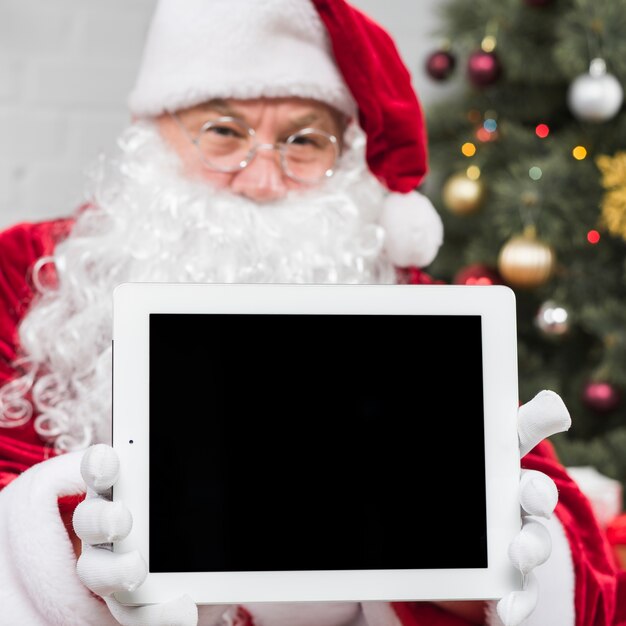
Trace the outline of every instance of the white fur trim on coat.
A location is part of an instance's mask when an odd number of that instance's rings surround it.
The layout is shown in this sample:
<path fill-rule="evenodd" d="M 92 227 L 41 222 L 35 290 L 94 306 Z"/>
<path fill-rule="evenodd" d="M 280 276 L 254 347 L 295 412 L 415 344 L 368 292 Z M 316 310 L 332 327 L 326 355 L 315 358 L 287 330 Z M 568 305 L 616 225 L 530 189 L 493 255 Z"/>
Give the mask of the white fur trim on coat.
<path fill-rule="evenodd" d="M 58 496 L 83 493 L 85 488 L 80 473 L 81 453 L 70 453 L 35 465 L 23 473 L 0 492 L 0 623 L 4 626 L 67 626 L 71 624 L 86 626 L 119 626 L 103 603 L 91 595 L 90 591 L 81 583 L 76 574 L 76 560 L 70 540 L 59 513 Z"/>
<path fill-rule="evenodd" d="M 129 97 L 129 108 L 135 116 L 149 116 L 193 106 L 211 99 L 274 97 L 298 96 L 322 101 L 349 115 L 356 113 L 356 104 L 334 61 L 327 32 L 310 0 L 189 0 L 161 0 L 152 19 L 136 83 Z"/>

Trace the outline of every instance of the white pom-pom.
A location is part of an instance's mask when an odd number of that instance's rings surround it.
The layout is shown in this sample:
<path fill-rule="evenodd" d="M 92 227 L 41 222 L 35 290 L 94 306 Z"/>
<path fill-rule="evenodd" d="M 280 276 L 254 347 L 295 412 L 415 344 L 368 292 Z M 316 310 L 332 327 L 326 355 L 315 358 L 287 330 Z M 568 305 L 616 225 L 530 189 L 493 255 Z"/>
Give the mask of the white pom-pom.
<path fill-rule="evenodd" d="M 380 220 L 381 225 L 385 231 L 385 249 L 389 259 L 397 267 L 424 267 L 430 264 L 435 258 L 443 241 L 443 223 L 437 211 L 430 200 L 420 192 L 414 191 L 406 194 L 394 193 L 389 195 L 385 202 Z"/>

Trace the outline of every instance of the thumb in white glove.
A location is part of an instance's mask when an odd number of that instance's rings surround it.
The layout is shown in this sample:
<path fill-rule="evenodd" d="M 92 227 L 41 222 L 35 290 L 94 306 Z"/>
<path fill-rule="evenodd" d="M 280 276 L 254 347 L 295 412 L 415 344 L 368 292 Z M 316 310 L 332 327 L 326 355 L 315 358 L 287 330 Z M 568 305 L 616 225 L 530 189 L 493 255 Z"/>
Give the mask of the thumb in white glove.
<path fill-rule="evenodd" d="M 539 597 L 537 581 L 532 570 L 548 560 L 552 547 L 551 536 L 545 526 L 537 519 L 530 517 L 550 519 L 558 500 L 558 492 L 555 484 L 549 476 L 534 470 L 522 470 L 521 474 L 519 495 L 522 512 L 522 528 L 509 547 L 509 559 L 523 575 L 523 590 L 510 593 L 503 597 L 497 604 L 497 612 L 504 626 L 520 626 L 535 610 Z M 545 390 L 540 392 L 531 400 L 518 409 L 518 431 L 520 446 L 520 457 L 524 456 L 542 440 L 554 434 L 568 430 L 571 425 L 571 418 L 562 400 L 556 393 Z"/>
<path fill-rule="evenodd" d="M 125 538 L 132 528 L 132 516 L 124 504 L 109 501 L 107 495 L 119 476 L 119 460 L 113 448 L 104 444 L 96 444 L 85 451 L 81 465 L 82 476 L 87 486 L 87 498 L 76 508 L 73 518 L 74 531 L 82 541 L 82 552 L 77 564 L 77 572 L 80 579 L 91 591 L 103 598 L 114 618 L 123 626 L 196 626 L 198 622 L 198 608 L 189 596 L 184 596 L 162 603 L 140 606 L 126 606 L 117 601 L 112 594 L 121 590 L 132 591 L 144 582 L 147 572 L 147 565 L 138 550 L 124 554 L 113 552 L 105 545 Z M 215 607 L 223 613 L 225 607 Z"/>

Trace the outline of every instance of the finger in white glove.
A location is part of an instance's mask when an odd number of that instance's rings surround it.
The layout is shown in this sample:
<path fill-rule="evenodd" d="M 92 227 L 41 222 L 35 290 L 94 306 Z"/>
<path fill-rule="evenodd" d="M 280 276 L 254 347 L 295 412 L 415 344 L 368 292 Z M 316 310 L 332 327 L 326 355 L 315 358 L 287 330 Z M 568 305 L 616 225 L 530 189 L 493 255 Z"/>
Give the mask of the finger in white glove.
<path fill-rule="evenodd" d="M 152 605 L 128 606 L 119 602 L 113 594 L 119 591 L 132 591 L 141 585 L 147 576 L 148 566 L 139 552 L 117 553 L 97 545 L 117 541 L 127 536 L 132 527 L 132 514 L 122 503 L 108 501 L 106 495 L 118 479 L 120 468 L 119 459 L 113 447 L 103 444 L 95 444 L 84 452 L 81 464 L 81 474 L 87 486 L 87 498 L 76 508 L 73 518 L 74 531 L 82 540 L 82 552 L 77 564 L 77 574 L 82 583 L 92 591 L 103 598 L 114 618 L 123 626 L 198 626 L 198 609 L 194 601 L 187 595 L 168 601 Z"/>
<path fill-rule="evenodd" d="M 522 590 L 509 593 L 498 602 L 496 610 L 504 626 L 519 626 L 534 612 L 538 601 L 538 587 L 537 580 L 532 570 L 548 560 L 552 551 L 552 541 L 550 533 L 540 521 L 528 518 L 532 515 L 550 519 L 558 501 L 558 491 L 553 480 L 541 472 L 523 469 L 520 478 L 519 498 L 522 509 L 522 528 L 509 546 L 509 558 L 515 567 L 522 573 L 524 582 Z M 571 425 L 571 418 L 567 409 L 560 396 L 553 391 L 544 390 L 518 409 L 518 431 L 520 454 L 521 459 L 540 442 L 551 435 L 568 430 Z"/>
<path fill-rule="evenodd" d="M 520 483 L 520 490 L 519 495 L 520 503 L 525 512 L 530 515 L 542 517 L 548 519 L 551 517 L 558 502 L 558 490 L 553 480 L 545 474 L 536 470 L 522 469 Z"/>
<path fill-rule="evenodd" d="M 112 447 L 105 444 L 95 444 L 86 449 L 81 462 L 81 475 L 88 488 L 99 494 L 104 493 L 111 488 L 118 478 L 120 468 L 119 459 L 115 451 Z"/>
<path fill-rule="evenodd" d="M 550 555 L 552 548 L 551 536 L 547 529 L 539 521 L 525 518 L 521 529 L 509 546 L 509 558 L 513 565 L 525 575 L 529 574 L 531 570 L 547 561 Z"/>
<path fill-rule="evenodd" d="M 520 626 L 532 613 L 537 605 L 538 597 L 538 586 L 536 578 L 532 572 L 525 576 L 524 590 L 519 591 L 515 591 L 508 594 L 499 601 L 496 608 L 498 615 L 505 626 Z"/>
<path fill-rule="evenodd" d="M 96 594 L 102 596 L 106 596 L 119 591 L 133 591 L 143 583 L 147 575 L 147 564 L 139 552 L 135 550 L 127 553 L 115 553 L 107 549 L 95 547 L 83 544 L 83 549 L 77 563 L 77 572 L 81 582 Z"/>
<path fill-rule="evenodd" d="M 130 512 L 122 502 L 113 502 L 100 498 L 89 498 L 80 503 L 76 508 L 73 515 L 73 526 L 77 535 L 82 541 L 92 545 L 119 541 L 127 537 L 132 528 L 132 517 Z"/>
<path fill-rule="evenodd" d="M 571 425 L 571 417 L 561 397 L 553 391 L 543 390 L 528 402 L 518 408 L 518 431 L 520 447 L 520 457 L 524 456 L 542 440 L 554 434 L 568 430 Z"/>

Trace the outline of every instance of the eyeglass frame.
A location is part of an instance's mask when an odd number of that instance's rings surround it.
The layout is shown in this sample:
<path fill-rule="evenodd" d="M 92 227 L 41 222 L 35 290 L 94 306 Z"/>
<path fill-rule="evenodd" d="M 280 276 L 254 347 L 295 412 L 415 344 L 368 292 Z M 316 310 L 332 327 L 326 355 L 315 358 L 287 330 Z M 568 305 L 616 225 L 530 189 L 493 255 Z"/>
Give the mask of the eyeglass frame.
<path fill-rule="evenodd" d="M 168 111 L 169 114 L 186 137 L 195 147 L 204 166 L 214 171 L 222 173 L 234 173 L 242 171 L 250 164 L 257 154 L 259 149 L 268 150 L 275 150 L 279 151 L 281 170 L 285 176 L 301 184 L 312 185 L 318 184 L 325 179 L 333 176 L 335 172 L 335 166 L 340 156 L 339 143 L 336 135 L 311 127 L 303 128 L 290 135 L 285 141 L 273 144 L 269 143 L 260 143 L 256 141 L 256 131 L 242 119 L 230 116 L 221 116 L 215 120 L 209 120 L 202 125 L 195 139 L 175 112 Z M 201 135 L 218 122 L 235 122 L 245 128 L 249 136 L 253 139 L 254 143 L 244 160 L 232 168 L 221 168 L 207 161 L 199 144 Z M 335 155 L 332 167 L 326 170 L 323 175 L 313 181 L 302 179 L 290 173 L 287 167 L 285 151 L 287 146 L 294 141 L 296 137 L 314 132 L 318 133 L 327 138 L 333 147 Z"/>

